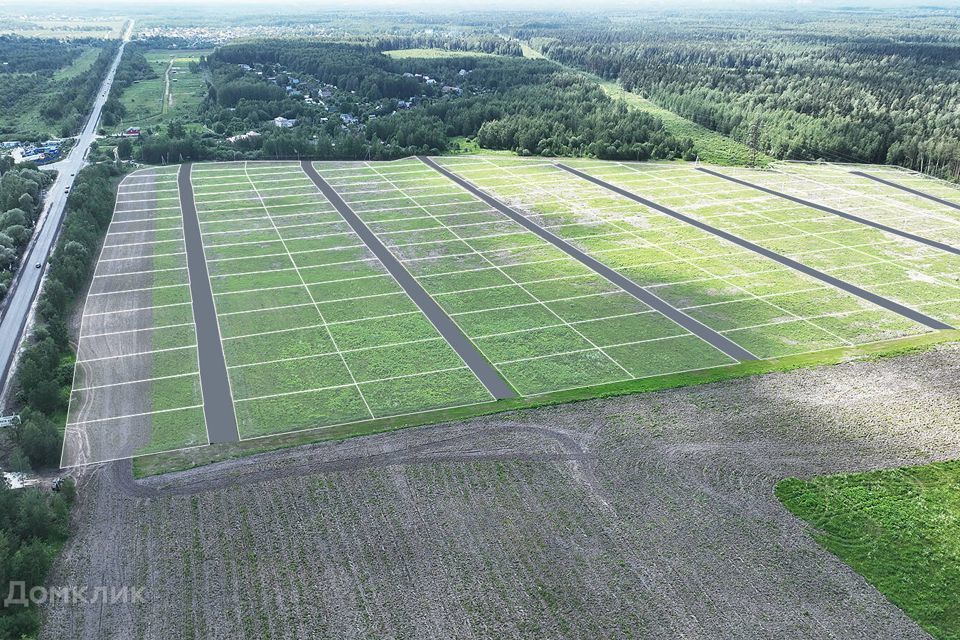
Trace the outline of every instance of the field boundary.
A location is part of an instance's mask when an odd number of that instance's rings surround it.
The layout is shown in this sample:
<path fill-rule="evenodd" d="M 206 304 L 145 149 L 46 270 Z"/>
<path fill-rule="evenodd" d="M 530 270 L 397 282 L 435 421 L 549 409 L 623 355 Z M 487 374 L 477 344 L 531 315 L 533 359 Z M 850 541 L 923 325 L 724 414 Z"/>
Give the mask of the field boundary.
<path fill-rule="evenodd" d="M 890 357 L 935 348 L 939 344 L 960 342 L 960 330 L 951 330 L 848 346 L 687 372 L 652 376 L 625 381 L 563 390 L 541 395 L 456 407 L 438 409 L 400 416 L 394 416 L 333 427 L 322 426 L 256 437 L 229 444 L 184 448 L 173 451 L 147 454 L 133 458 L 134 476 L 139 478 L 179 471 L 224 460 L 239 458 L 264 452 L 330 440 L 343 440 L 406 428 L 463 420 L 474 417 L 612 397 L 660 391 L 805 368 L 834 365 L 855 360 Z"/>

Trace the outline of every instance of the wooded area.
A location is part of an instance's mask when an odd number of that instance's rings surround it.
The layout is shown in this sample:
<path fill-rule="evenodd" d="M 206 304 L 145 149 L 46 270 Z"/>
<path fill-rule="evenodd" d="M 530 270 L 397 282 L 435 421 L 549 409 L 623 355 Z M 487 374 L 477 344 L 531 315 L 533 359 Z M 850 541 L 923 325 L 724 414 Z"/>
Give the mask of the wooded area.
<path fill-rule="evenodd" d="M 547 57 L 622 82 L 624 86 L 693 121 L 747 143 L 756 125 L 760 148 L 775 158 L 899 164 L 954 180 L 960 175 L 960 19 L 948 11 L 905 10 L 889 12 L 729 13 L 633 16 L 516 29 L 517 37 L 534 40 Z"/>

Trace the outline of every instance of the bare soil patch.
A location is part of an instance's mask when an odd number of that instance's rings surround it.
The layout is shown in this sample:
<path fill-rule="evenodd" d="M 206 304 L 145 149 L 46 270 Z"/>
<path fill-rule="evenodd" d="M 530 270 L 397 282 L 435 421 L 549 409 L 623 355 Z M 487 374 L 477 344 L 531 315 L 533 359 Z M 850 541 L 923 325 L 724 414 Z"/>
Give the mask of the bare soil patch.
<path fill-rule="evenodd" d="M 99 467 L 84 478 L 75 515 L 77 532 L 56 564 L 51 584 L 144 587 L 145 605 L 48 606 L 42 638 L 679 638 L 925 638 L 927 634 L 847 566 L 821 548 L 773 496 L 779 478 L 905 465 L 958 457 L 960 450 L 960 345 L 951 345 L 921 354 L 770 375 L 682 389 L 540 409 L 276 452 L 133 482 L 128 462 Z"/>

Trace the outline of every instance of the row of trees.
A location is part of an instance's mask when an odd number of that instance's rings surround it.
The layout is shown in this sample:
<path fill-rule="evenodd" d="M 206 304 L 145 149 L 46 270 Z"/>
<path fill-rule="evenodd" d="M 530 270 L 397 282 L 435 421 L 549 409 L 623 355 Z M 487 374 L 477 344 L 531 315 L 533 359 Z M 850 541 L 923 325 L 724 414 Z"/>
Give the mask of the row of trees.
<path fill-rule="evenodd" d="M 20 258 L 28 242 L 40 211 L 43 191 L 53 181 L 51 176 L 31 166 L 23 166 L 15 168 L 11 157 L 0 158 L 0 301 L 6 296 Z"/>
<path fill-rule="evenodd" d="M 74 357 L 70 348 L 67 324 L 95 266 L 96 252 L 112 216 L 115 184 L 118 169 L 113 164 L 97 164 L 84 168 L 78 175 L 68 200 L 68 209 L 61 234 L 51 258 L 45 284 L 37 304 L 37 320 L 28 344 L 21 356 L 17 372 L 17 398 L 23 407 L 21 424 L 14 429 L 15 450 L 12 456 L 17 466 L 45 467 L 58 465 L 61 441 L 55 420 L 61 419 L 70 394 Z"/>
<path fill-rule="evenodd" d="M 791 14 L 768 13 L 744 23 L 742 14 L 730 13 L 699 17 L 648 18 L 616 27 L 599 23 L 517 30 L 518 37 L 537 38 L 542 50 L 552 59 L 621 81 L 623 85 L 698 123 L 744 142 L 753 123 L 762 122 L 761 146 L 763 151 L 780 158 L 897 163 L 953 179 L 960 179 L 960 119 L 954 117 L 960 105 L 960 18 L 937 12 L 912 11 L 910 15 L 851 13 L 809 14 L 806 20 Z"/>
<path fill-rule="evenodd" d="M 40 101 L 40 114 L 49 126 L 53 127 L 62 138 L 77 133 L 90 110 L 93 101 L 104 77 L 115 56 L 118 46 L 117 41 L 105 41 L 96 60 L 90 69 L 65 81 L 51 79 L 49 88 Z M 36 94 L 30 97 L 35 101 Z"/>
<path fill-rule="evenodd" d="M 69 509 L 76 495 L 72 481 L 66 481 L 58 493 L 35 488 L 13 490 L 4 476 L 0 476 L 0 585 L 4 587 L 3 599 L 8 595 L 8 583 L 23 582 L 26 593 L 34 587 L 43 585 L 50 567 L 68 535 Z M 19 640 L 34 637 L 39 629 L 39 616 L 36 607 L 13 605 L 0 609 L 0 640 Z"/>

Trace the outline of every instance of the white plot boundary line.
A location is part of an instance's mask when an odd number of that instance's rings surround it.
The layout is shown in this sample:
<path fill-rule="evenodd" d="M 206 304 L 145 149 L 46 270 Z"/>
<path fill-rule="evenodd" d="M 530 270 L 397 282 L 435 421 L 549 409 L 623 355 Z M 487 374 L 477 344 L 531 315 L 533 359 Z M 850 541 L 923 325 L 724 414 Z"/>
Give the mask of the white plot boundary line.
<path fill-rule="evenodd" d="M 901 263 L 895 258 L 874 255 L 861 249 L 888 244 L 904 245 L 903 238 L 893 238 L 884 242 L 875 242 L 853 246 L 846 245 L 826 236 L 851 232 L 843 230 L 820 233 L 798 229 L 792 222 L 772 220 L 762 212 L 756 212 L 751 213 L 765 217 L 786 228 L 794 229 L 812 237 L 833 245 L 833 249 L 847 249 L 887 264 L 908 274 L 912 270 L 909 266 Z M 882 230 L 867 227 L 865 228 L 855 222 L 850 222 L 850 229 L 861 233 L 884 234 Z M 939 277 L 935 274 L 926 274 L 940 285 L 960 290 L 960 284 L 954 284 Z M 900 302 L 906 307 L 916 309 L 916 303 Z M 634 168 L 618 163 L 633 173 L 639 173 Z M 754 199 L 773 199 L 778 196 L 768 195 L 764 198 L 759 197 Z M 689 215 L 695 215 L 699 217 L 708 217 L 693 212 Z M 693 191 L 691 195 L 700 196 L 699 192 Z M 672 185 L 672 181 L 660 178 Z M 765 239 L 754 243 L 766 242 Z M 797 205 L 802 208 L 806 205 Z M 745 190 L 750 189 L 744 186 Z M 710 198 L 709 194 L 705 197 Z"/>
<path fill-rule="evenodd" d="M 540 301 L 541 305 L 547 312 L 555 317 L 567 326 L 571 330 L 578 335 L 595 349 L 607 358 L 611 362 L 629 376 L 630 374 L 626 368 L 600 348 L 592 341 L 567 322 L 553 310 L 549 308 L 546 304 Z M 445 227 L 449 231 L 462 243 L 473 250 L 473 252 L 499 271 L 502 275 L 527 294 L 531 299 L 539 301 L 538 297 L 530 293 L 527 289 L 485 256 L 474 249 L 470 243 L 459 237 L 457 233 Z M 389 180 L 373 167 L 370 167 L 380 176 L 389 182 Z M 420 206 L 424 212 L 433 217 L 429 210 L 424 206 Z M 404 193 L 403 189 L 394 185 L 394 187 L 400 194 Z M 484 352 L 484 356 L 490 363 L 494 361 Z M 471 341 L 474 339 L 466 333 Z M 523 230 L 523 233 L 530 233 L 526 230 Z M 465 190 L 465 194 L 470 195 Z M 477 345 L 477 350 L 481 349 Z M 511 381 L 511 385 L 515 387 Z M 443 223 L 433 218 L 438 222 Z M 366 164 L 369 167 L 369 163 Z M 518 228 L 523 228 L 518 226 Z"/>
<path fill-rule="evenodd" d="M 298 429 L 282 433 L 297 432 L 327 429 L 345 424 L 352 424 L 366 422 L 371 420 L 361 420 L 316 427 L 309 427 Z M 399 417 L 409 415 L 427 414 L 438 410 L 442 410 L 443 408 L 435 409 L 398 414 L 384 417 Z M 249 438 L 242 438 L 242 440 L 252 440 L 273 437 L 279 434 L 268 434 L 260 436 L 256 436 Z M 565 390 L 561 389 L 538 393 L 524 394 L 528 397 L 538 396 Z M 637 380 L 650 377 L 656 377 L 662 375 L 670 375 L 678 372 L 670 372 L 672 373 L 662 374 L 660 373 L 649 376 L 645 376 L 633 378 Z M 486 404 L 486 402 L 480 402 L 478 403 L 471 403 L 463 406 L 472 406 L 480 404 Z M 723 367 L 731 365 L 724 364 L 713 367 L 707 367 L 710 369 Z M 877 343 L 890 341 L 888 339 L 873 341 Z M 809 353 L 815 353 L 823 350 L 817 350 Z M 183 449 L 195 448 L 193 447 L 184 447 Z M 605 293 L 596 295 L 607 295 Z M 863 344 L 873 344 L 872 343 L 861 343 Z M 745 274 L 736 274 L 738 276 Z M 570 387 L 574 389 L 579 387 Z M 697 371 L 695 369 L 689 371 Z M 846 268 L 844 267 L 836 267 L 839 268 Z"/>
<path fill-rule="evenodd" d="M 90 463 L 85 461 L 89 452 L 84 451 L 82 442 L 85 441 L 83 434 L 79 434 L 74 437 L 79 438 L 81 450 L 76 453 L 80 458 L 79 465 L 75 464 L 67 465 L 68 431 L 77 431 L 69 429 L 72 426 L 94 423 L 100 421 L 87 421 L 75 422 L 71 424 L 70 419 L 71 413 L 74 409 L 74 392 L 77 379 L 77 373 L 79 369 L 86 360 L 81 360 L 77 356 L 71 380 L 71 391 L 68 398 L 67 415 L 63 440 L 61 447 L 61 452 L 60 467 L 65 468 L 68 466 L 83 466 Z M 87 316 L 86 309 L 90 296 L 86 296 L 83 307 L 81 311 L 80 324 L 78 328 L 77 349 L 78 356 L 81 345 L 81 340 L 85 337 L 83 332 Z M 106 237 L 104 237 L 98 256 L 97 264 L 94 268 L 95 273 L 104 252 L 107 248 Z M 118 185 L 118 192 L 128 180 L 133 177 L 142 178 L 134 173 L 125 177 Z M 118 212 L 118 203 L 115 198 L 114 208 L 111 220 L 111 226 L 113 223 L 113 218 Z M 151 180 L 155 180 L 154 176 L 150 175 L 142 184 L 147 184 Z M 109 315 L 114 312 L 108 312 L 95 315 Z M 178 206 L 177 208 L 180 213 L 182 221 L 182 211 Z M 179 202 L 179 191 L 177 191 L 178 204 Z M 199 358 L 197 364 L 199 373 Z M 103 461 L 97 459 L 94 463 Z M 176 178 L 171 182 L 176 183 Z M 86 403 L 86 397 L 84 397 L 84 403 Z M 191 304 L 191 313 L 192 315 L 192 301 Z M 206 443 L 209 444 L 209 437 Z"/>
<path fill-rule="evenodd" d="M 377 258 L 377 262 L 408 300 L 431 326 L 436 333 L 470 371 L 474 379 L 493 400 L 497 400 L 496 395 L 474 366 L 470 364 L 462 353 L 451 341 L 446 332 L 441 330 L 423 307 L 416 301 L 411 293 L 400 282 L 392 270 Z M 420 283 L 388 246 L 379 241 L 379 237 L 351 207 L 348 203 L 340 198 L 344 206 L 374 238 L 394 259 L 398 267 L 402 270 L 422 289 Z M 487 361 L 484 365 L 488 364 L 489 360 L 472 342 L 469 338 L 429 292 L 423 289 L 424 294 L 436 305 L 437 311 L 447 317 L 451 323 L 462 335 L 471 348 L 477 351 L 480 357 Z M 499 377 L 498 383 L 505 383 L 506 387 L 513 393 L 510 383 L 491 365 L 491 374 Z M 363 243 L 369 253 L 377 257 L 371 246 L 355 231 L 356 235 Z M 345 217 L 339 207 L 330 202 L 340 216 L 353 230 L 353 225 Z M 311 176 L 307 175 L 319 193 L 329 202 L 329 199 Z M 311 165 L 312 169 L 321 180 L 326 180 Z M 327 183 L 328 188 L 339 196 L 339 192 Z M 306 176 L 306 171 L 301 163 L 300 169 Z M 337 300 L 328 300 L 327 303 L 337 303 Z"/>
<path fill-rule="evenodd" d="M 350 377 L 368 412 L 371 418 L 375 417 L 350 367 L 342 353 L 340 353 L 341 361 Z M 297 268 L 297 273 L 300 278 L 303 287 L 306 291 L 320 318 L 321 323 L 326 325 L 326 321 L 321 310 L 308 286 Z M 257 194 L 264 211 L 273 224 L 269 209 L 257 191 Z M 327 327 L 327 334 L 335 349 L 339 352 L 340 350 L 334 337 Z M 245 160 L 244 165 L 244 171 L 254 190 L 256 193 L 256 187 L 251 179 L 247 170 L 247 163 Z M 285 250 L 287 250 L 286 240 L 285 242 L 274 223 L 274 228 Z M 288 250 L 288 256 L 292 263 L 296 266 L 295 262 Z"/>
<path fill-rule="evenodd" d="M 746 299 L 757 299 L 757 295 L 739 285 L 730 282 L 726 276 L 718 276 L 702 266 L 694 263 L 688 258 L 683 257 L 668 248 L 660 249 L 668 253 L 689 266 L 694 268 L 723 283 L 747 294 Z M 588 194 L 587 183 L 580 184 L 573 175 L 568 179 L 562 175 L 558 175 L 556 182 L 559 186 L 564 186 L 583 194 Z M 819 327 L 790 311 L 768 301 L 764 302 L 776 307 L 782 312 L 800 321 L 805 321 L 816 329 L 828 332 L 838 340 L 852 346 L 851 342 L 834 333 Z M 622 227 L 615 222 L 606 221 L 610 224 L 628 234 L 646 243 L 647 248 L 660 248 L 659 246 L 638 235 L 636 231 Z M 528 184 L 528 192 L 538 193 L 544 191 L 538 187 Z M 587 216 L 604 220 L 603 216 L 598 216 L 588 210 L 580 213 Z M 649 214 L 659 218 L 668 217 L 659 212 Z M 505 169 L 506 173 L 516 175 L 509 169 Z M 577 242 L 578 238 L 572 238 L 570 242 Z M 616 198 L 623 198 L 621 196 L 614 194 Z M 599 192 L 599 188 L 590 190 Z M 708 235 L 701 233 L 705 239 Z"/>

